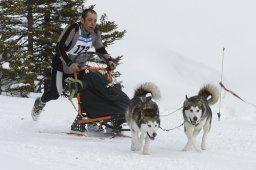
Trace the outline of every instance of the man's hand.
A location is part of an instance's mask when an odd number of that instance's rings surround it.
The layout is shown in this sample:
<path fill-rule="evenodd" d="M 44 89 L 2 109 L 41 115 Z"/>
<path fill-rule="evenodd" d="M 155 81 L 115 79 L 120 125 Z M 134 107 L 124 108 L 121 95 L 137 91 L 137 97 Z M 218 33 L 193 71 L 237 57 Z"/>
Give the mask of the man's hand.
<path fill-rule="evenodd" d="M 79 68 L 77 63 L 72 63 L 70 66 L 70 68 L 75 72 L 77 72 L 81 69 Z"/>
<path fill-rule="evenodd" d="M 108 63 L 108 65 L 110 69 L 110 70 L 114 70 L 116 68 L 116 64 L 112 61 L 110 60 Z"/>

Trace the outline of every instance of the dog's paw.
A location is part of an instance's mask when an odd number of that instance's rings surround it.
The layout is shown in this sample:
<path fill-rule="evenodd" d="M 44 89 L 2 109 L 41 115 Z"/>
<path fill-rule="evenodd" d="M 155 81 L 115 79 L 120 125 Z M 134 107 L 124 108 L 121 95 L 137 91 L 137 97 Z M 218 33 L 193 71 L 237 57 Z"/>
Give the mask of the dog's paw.
<path fill-rule="evenodd" d="M 182 151 L 185 152 L 190 151 L 188 148 L 183 148 Z"/>
<path fill-rule="evenodd" d="M 201 149 L 204 150 L 206 150 L 206 148 L 207 150 L 206 145 L 201 145 Z"/>
<path fill-rule="evenodd" d="M 191 151 L 193 149 L 190 147 L 185 147 L 181 150 L 184 152 Z"/>
<path fill-rule="evenodd" d="M 141 145 L 137 145 L 133 144 L 131 146 L 131 151 L 140 151 L 141 149 Z"/>
<path fill-rule="evenodd" d="M 135 143 L 135 145 L 136 151 L 140 151 L 142 147 L 142 143 L 140 142 L 139 142 Z"/>
<path fill-rule="evenodd" d="M 194 149 L 198 152 L 201 152 L 202 150 L 200 145 L 197 144 L 199 143 L 194 142 L 193 145 Z"/>
<path fill-rule="evenodd" d="M 141 147 L 136 147 L 136 151 L 140 151 L 141 149 Z"/>
<path fill-rule="evenodd" d="M 141 144 L 137 144 L 136 149 L 138 151 L 140 151 L 142 147 L 142 145 Z"/>
<path fill-rule="evenodd" d="M 198 152 L 202 152 L 202 149 L 198 147 L 195 147 L 195 150 Z"/>
<path fill-rule="evenodd" d="M 145 155 L 149 155 L 149 151 L 147 150 L 143 150 L 142 154 Z"/>
<path fill-rule="evenodd" d="M 191 151 L 192 150 L 192 146 L 191 145 L 187 145 L 181 150 L 184 152 Z"/>
<path fill-rule="evenodd" d="M 131 151 L 136 151 L 136 148 L 134 144 L 132 144 L 131 147 Z"/>

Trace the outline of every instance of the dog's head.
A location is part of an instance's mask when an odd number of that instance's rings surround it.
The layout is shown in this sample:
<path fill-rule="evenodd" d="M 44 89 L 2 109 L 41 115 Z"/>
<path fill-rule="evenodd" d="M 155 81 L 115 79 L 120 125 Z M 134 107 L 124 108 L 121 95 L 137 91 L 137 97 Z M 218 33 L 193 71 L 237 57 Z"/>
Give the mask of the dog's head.
<path fill-rule="evenodd" d="M 195 96 L 188 98 L 187 95 L 184 103 L 183 106 L 183 114 L 185 121 L 187 121 L 191 123 L 193 125 L 198 125 L 203 115 L 205 109 L 204 107 L 204 103 L 203 99 L 199 96 Z"/>
<path fill-rule="evenodd" d="M 141 131 L 145 132 L 151 140 L 154 140 L 157 134 L 157 131 L 160 125 L 159 110 L 157 105 L 153 100 L 152 102 L 151 97 L 141 97 L 142 104 L 140 110 L 140 121 Z"/>

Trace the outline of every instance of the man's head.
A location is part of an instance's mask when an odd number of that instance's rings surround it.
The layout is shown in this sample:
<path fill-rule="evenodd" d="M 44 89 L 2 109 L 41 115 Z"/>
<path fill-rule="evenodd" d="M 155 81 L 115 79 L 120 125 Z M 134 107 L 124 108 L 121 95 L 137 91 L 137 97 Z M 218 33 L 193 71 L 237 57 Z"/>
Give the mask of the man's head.
<path fill-rule="evenodd" d="M 93 32 L 96 26 L 97 19 L 97 15 L 96 11 L 95 11 L 92 9 L 85 9 L 82 13 L 82 15 L 80 19 L 82 25 L 87 32 Z"/>

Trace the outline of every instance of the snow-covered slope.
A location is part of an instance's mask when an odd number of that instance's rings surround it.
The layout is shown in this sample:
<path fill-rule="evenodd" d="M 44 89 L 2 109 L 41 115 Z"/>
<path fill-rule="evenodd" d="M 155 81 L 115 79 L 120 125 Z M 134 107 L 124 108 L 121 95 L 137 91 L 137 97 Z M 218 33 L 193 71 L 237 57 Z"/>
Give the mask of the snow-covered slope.
<path fill-rule="evenodd" d="M 160 130 L 156 140 L 151 143 L 151 155 L 143 155 L 139 152 L 130 152 L 130 138 L 117 138 L 113 139 L 97 137 L 79 137 L 69 136 L 60 133 L 69 131 L 72 122 L 76 116 L 76 112 L 67 98 L 61 98 L 56 101 L 52 101 L 47 104 L 39 122 L 33 122 L 31 118 L 30 114 L 35 97 L 42 94 L 31 94 L 30 98 L 19 98 L 0 95 L 0 113 L 1 117 L 0 122 L 0 151 L 1 169 L 40 169 L 65 169 L 69 170 L 80 169 L 124 169 L 201 169 L 213 170 L 220 169 L 255 169 L 256 165 L 255 160 L 256 156 L 255 154 L 256 146 L 255 144 L 256 136 L 255 132 L 256 108 L 250 105 L 246 104 L 229 94 L 223 94 L 221 109 L 221 121 L 217 120 L 218 104 L 213 107 L 213 123 L 208 142 L 208 150 L 198 153 L 194 151 L 186 152 L 181 151 L 187 141 L 182 127 L 169 132 Z M 159 65 L 164 66 L 159 69 L 149 70 L 152 74 L 148 75 L 148 71 L 144 72 L 143 67 L 133 67 L 136 74 L 128 71 L 122 77 L 126 87 L 125 89 L 130 97 L 133 95 L 133 89 L 142 82 L 147 81 L 153 81 L 160 87 L 163 97 L 159 104 L 161 115 L 167 115 L 182 106 L 186 94 L 189 96 L 197 94 L 200 87 L 205 83 L 210 82 L 214 83 L 218 81 L 218 72 L 183 56 L 171 53 Z M 181 110 L 167 116 L 161 116 L 161 124 L 163 128 L 167 129 L 179 126 L 183 122 Z M 125 132 L 128 136 L 130 132 Z"/>
<path fill-rule="evenodd" d="M 254 1 L 246 0 L 240 3 L 229 0 L 219 0 L 209 3 L 202 0 L 192 1 L 161 1 L 141 0 L 117 1 L 87 0 L 87 4 L 97 4 L 95 8 L 99 14 L 106 12 L 110 20 L 114 20 L 121 29 L 127 29 L 127 34 L 124 39 L 107 49 L 113 56 L 124 55 L 123 64 L 117 68 L 122 74 L 121 79 L 125 87 L 124 91 L 132 98 L 134 88 L 144 81 L 151 81 L 158 85 L 163 96 L 159 104 L 161 115 L 166 115 L 182 106 L 186 95 L 191 96 L 196 94 L 201 86 L 206 83 L 213 83 L 217 86 L 220 78 L 222 47 L 227 47 L 224 72 L 224 84 L 239 95 L 245 100 L 256 105 L 255 88 L 256 82 L 253 78 L 255 73 L 255 52 L 252 48 L 255 38 L 255 25 L 250 17 L 255 16 Z M 156 140 L 151 143 L 150 151 L 152 155 L 142 155 L 138 152 L 130 152 L 130 138 L 117 138 L 113 139 L 94 137 L 81 137 L 69 136 L 57 133 L 68 131 L 77 114 L 70 103 L 65 97 L 48 103 L 39 121 L 33 123 L 30 114 L 35 98 L 42 94 L 31 94 L 29 98 L 19 98 L 0 95 L 0 169 L 9 170 L 36 170 L 55 169 L 75 170 L 130 169 L 201 170 L 254 170 L 256 166 L 256 132 L 256 107 L 241 101 L 230 94 L 222 91 L 221 118 L 219 122 L 216 114 L 219 110 L 219 102 L 212 107 L 213 113 L 212 127 L 208 139 L 208 149 L 200 153 L 194 151 L 188 152 L 181 151 L 187 141 L 182 127 L 169 132 L 159 130 Z M 178 111 L 168 116 L 161 116 L 161 126 L 166 129 L 176 127 L 182 123 L 182 112 Z"/>
<path fill-rule="evenodd" d="M 28 99 L 4 96 L 0 94 L 0 101 L 1 105 L 0 110 L 1 117 L 0 122 L 0 151 L 1 169 L 6 169 L 10 170 L 19 169 L 23 170 L 64 169 L 69 170 L 88 169 L 92 170 L 99 169 L 137 169 L 201 169 L 213 170 L 220 169 L 242 169 L 253 170 L 256 166 L 255 160 L 256 156 L 255 153 L 256 147 L 255 142 L 256 138 L 255 131 L 256 109 L 237 101 L 232 101 L 231 105 L 223 104 L 221 108 L 222 117 L 221 121 L 217 121 L 217 107 L 213 107 L 213 117 L 212 128 L 208 140 L 208 149 L 200 153 L 194 151 L 186 152 L 181 151 L 187 141 L 182 127 L 169 132 L 159 130 L 156 140 L 151 143 L 150 151 L 152 155 L 143 155 L 139 152 L 130 152 L 130 138 L 117 138 L 113 139 L 93 137 L 80 137 L 68 136 L 60 133 L 69 130 L 71 124 L 76 115 L 74 110 L 68 100 L 64 98 L 48 103 L 43 113 L 39 122 L 33 122 L 30 116 L 30 113 L 35 97 L 39 95 L 34 94 Z M 161 116 L 162 127 L 166 129 L 176 127 L 182 123 L 182 116 L 180 111 L 168 116 Z M 183 103 L 175 104 L 177 96 L 173 95 L 169 100 L 170 106 L 166 105 L 160 105 L 161 114 L 165 115 L 178 108 Z M 130 133 L 126 132 L 127 136 Z"/>

